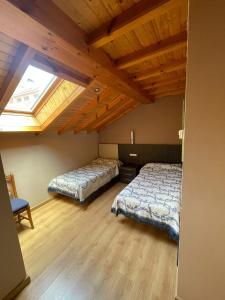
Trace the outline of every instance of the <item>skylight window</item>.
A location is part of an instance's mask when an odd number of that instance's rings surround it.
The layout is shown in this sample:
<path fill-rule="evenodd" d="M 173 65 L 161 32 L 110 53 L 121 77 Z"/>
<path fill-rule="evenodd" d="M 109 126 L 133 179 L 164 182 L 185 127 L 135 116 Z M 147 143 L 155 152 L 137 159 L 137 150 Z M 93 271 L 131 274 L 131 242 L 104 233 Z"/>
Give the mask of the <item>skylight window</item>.
<path fill-rule="evenodd" d="M 36 106 L 47 91 L 53 83 L 57 77 L 49 73 L 30 65 L 29 65 L 19 83 L 10 100 L 5 108 L 7 110 L 11 110 L 19 112 L 33 112 Z"/>

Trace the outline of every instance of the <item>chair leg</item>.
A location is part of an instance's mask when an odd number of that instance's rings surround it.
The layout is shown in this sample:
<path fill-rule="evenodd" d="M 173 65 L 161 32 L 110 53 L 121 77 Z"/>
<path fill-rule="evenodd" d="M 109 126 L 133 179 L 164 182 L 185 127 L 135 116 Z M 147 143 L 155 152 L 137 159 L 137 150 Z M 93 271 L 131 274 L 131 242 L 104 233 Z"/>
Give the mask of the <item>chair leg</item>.
<path fill-rule="evenodd" d="M 30 206 L 28 206 L 27 209 L 27 213 L 30 224 L 32 229 L 34 229 L 34 226 L 31 214 Z"/>
<path fill-rule="evenodd" d="M 17 218 L 18 223 L 20 224 L 21 222 L 21 217 L 20 213 L 18 213 Z"/>

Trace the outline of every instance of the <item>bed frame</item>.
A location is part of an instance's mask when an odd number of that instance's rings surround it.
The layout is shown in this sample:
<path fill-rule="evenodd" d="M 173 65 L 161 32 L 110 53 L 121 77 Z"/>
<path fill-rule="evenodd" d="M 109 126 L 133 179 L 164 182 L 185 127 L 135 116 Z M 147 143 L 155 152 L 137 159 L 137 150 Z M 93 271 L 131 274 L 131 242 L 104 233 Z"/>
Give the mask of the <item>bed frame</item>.
<path fill-rule="evenodd" d="M 123 163 L 128 164 L 135 164 L 143 166 L 147 163 L 153 162 L 158 163 L 181 163 L 182 151 L 182 145 L 176 144 L 178 145 L 156 144 L 119 144 L 118 147 L 119 158 Z"/>

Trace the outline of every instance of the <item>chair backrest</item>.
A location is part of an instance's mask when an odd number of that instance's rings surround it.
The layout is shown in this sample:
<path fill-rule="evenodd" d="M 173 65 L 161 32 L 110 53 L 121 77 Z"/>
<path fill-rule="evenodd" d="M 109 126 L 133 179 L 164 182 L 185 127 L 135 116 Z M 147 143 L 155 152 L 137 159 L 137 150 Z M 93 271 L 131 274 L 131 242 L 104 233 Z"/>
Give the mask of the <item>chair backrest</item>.
<path fill-rule="evenodd" d="M 6 181 L 7 185 L 10 198 L 17 198 L 18 196 L 15 183 L 14 175 L 12 174 L 6 176 Z"/>

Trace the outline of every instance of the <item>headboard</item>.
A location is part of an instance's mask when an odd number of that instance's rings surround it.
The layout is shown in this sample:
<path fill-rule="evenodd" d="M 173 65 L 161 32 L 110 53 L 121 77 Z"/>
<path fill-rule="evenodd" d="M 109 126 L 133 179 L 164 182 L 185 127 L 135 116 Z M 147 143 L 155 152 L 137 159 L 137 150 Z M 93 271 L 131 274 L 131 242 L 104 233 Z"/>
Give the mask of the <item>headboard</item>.
<path fill-rule="evenodd" d="M 104 158 L 109 158 L 118 159 L 118 144 L 99 144 L 99 157 Z"/>
<path fill-rule="evenodd" d="M 181 163 L 182 149 L 182 145 L 177 145 L 155 144 L 119 144 L 118 146 L 119 158 L 122 162 L 127 163 L 133 163 L 141 165 L 151 162 L 174 163 Z"/>

